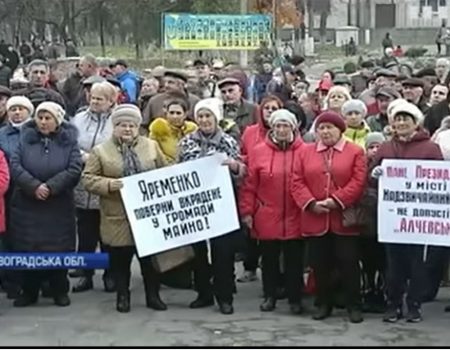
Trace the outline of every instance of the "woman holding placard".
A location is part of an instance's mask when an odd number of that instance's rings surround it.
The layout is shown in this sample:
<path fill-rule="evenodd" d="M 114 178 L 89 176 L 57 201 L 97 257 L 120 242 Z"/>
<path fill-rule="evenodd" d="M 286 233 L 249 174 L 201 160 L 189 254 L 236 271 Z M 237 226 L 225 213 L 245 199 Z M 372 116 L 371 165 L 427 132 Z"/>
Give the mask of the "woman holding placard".
<path fill-rule="evenodd" d="M 222 314 L 230 314 L 234 312 L 232 304 L 234 287 L 234 259 L 237 243 L 235 232 L 233 232 L 210 240 L 211 248 L 212 268 L 213 286 L 211 286 L 208 259 L 208 250 L 206 242 L 200 242 L 193 245 L 195 253 L 194 266 L 194 283 L 198 295 L 197 299 L 190 304 L 190 308 L 200 308 L 213 305 L 215 296 Z M 223 108 L 221 100 L 215 98 L 203 99 L 196 104 L 194 113 L 199 129 L 181 140 L 179 144 L 178 161 L 182 162 L 199 159 L 217 153 L 225 154 L 228 158 L 223 165 L 228 165 L 233 179 L 240 179 L 244 173 L 244 166 L 239 160 L 239 146 L 235 140 L 220 128 L 219 123 L 223 118 Z"/>
<path fill-rule="evenodd" d="M 129 289 L 131 274 L 131 262 L 136 251 L 130 227 L 120 194 L 120 190 L 123 186 L 121 178 L 166 166 L 166 162 L 164 156 L 156 142 L 138 134 L 142 119 L 141 112 L 136 106 L 129 104 L 124 104 L 116 107 L 110 116 L 113 127 L 113 136 L 108 140 L 94 148 L 88 157 L 82 177 L 83 184 L 87 190 L 100 196 L 101 235 L 102 241 L 110 246 L 110 266 L 116 281 L 117 296 L 116 305 L 117 312 L 130 312 L 130 293 Z M 147 307 L 157 310 L 166 310 L 167 306 L 161 300 L 159 294 L 160 283 L 158 274 L 152 264 L 152 255 L 139 259 L 145 290 Z"/>
<path fill-rule="evenodd" d="M 427 286 L 426 266 L 425 262 L 426 258 L 425 247 L 421 245 L 399 244 L 386 244 L 387 270 L 386 276 L 387 280 L 387 294 L 388 308 L 382 321 L 386 322 L 395 323 L 403 316 L 403 299 L 408 279 L 409 283 L 406 299 L 408 313 L 405 319 L 409 322 L 418 322 L 422 321 L 421 310 L 421 305 Z M 431 141 L 428 133 L 422 127 L 424 117 L 421 111 L 414 105 L 406 102 L 398 102 L 392 110 L 392 125 L 395 132 L 394 137 L 389 141 L 381 145 L 375 157 L 371 176 L 376 179 L 383 175 L 381 164 L 383 159 L 443 160 L 442 154 L 439 146 Z"/>

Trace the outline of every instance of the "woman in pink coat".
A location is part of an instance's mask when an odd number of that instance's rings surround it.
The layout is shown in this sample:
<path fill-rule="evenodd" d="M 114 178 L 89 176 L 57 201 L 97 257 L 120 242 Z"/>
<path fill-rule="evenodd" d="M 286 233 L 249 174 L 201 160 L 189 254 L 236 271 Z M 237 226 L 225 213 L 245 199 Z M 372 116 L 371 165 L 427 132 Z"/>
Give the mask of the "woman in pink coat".
<path fill-rule="evenodd" d="M 366 181 L 366 161 L 363 148 L 346 141 L 343 136 L 346 126 L 342 117 L 336 113 L 328 111 L 321 114 L 316 120 L 316 132 L 319 140 L 314 144 L 307 144 L 303 149 L 297 161 L 292 183 L 292 194 L 296 203 L 302 210 L 302 230 L 305 237 L 309 239 L 312 266 L 315 272 L 317 288 L 317 299 L 318 309 L 313 318 L 319 321 L 330 316 L 332 311 L 334 286 L 332 275 L 335 267 L 338 269 L 343 285 L 350 322 L 358 323 L 363 321 L 360 309 L 360 272 L 358 263 L 359 259 L 358 227 L 345 227 L 343 223 L 343 211 L 359 201 L 363 193 Z"/>
<path fill-rule="evenodd" d="M 291 312 L 299 315 L 302 311 L 301 299 L 302 281 L 302 250 L 303 246 L 301 238 L 301 212 L 291 195 L 290 186 L 295 160 L 299 156 L 302 149 L 303 143 L 298 134 L 297 120 L 294 114 L 283 108 L 271 114 L 269 121 L 271 129 L 264 142 L 256 146 L 248 157 L 248 174 L 241 189 L 239 203 L 242 220 L 251 230 L 253 237 L 259 240 L 262 254 L 262 274 L 265 299 L 260 307 L 261 311 L 272 311 L 276 304 L 276 292 L 278 284 L 280 253 L 284 253 L 285 273 L 285 284 L 288 296 Z"/>

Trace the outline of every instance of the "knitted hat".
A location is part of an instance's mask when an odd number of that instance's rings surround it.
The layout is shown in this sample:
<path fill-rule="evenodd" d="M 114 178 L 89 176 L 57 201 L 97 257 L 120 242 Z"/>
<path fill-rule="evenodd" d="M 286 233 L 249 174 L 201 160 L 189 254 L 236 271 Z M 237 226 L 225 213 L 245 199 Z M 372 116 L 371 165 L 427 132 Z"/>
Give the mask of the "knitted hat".
<path fill-rule="evenodd" d="M 315 121 L 315 126 L 316 130 L 317 130 L 321 123 L 329 123 L 334 125 L 343 132 L 345 132 L 346 128 L 346 124 L 343 118 L 338 114 L 334 112 L 330 111 L 325 111 L 319 115 Z"/>
<path fill-rule="evenodd" d="M 382 132 L 372 132 L 367 135 L 365 145 L 366 151 L 372 144 L 377 143 L 379 143 L 380 144 L 386 141 L 386 139 Z"/>
<path fill-rule="evenodd" d="M 196 119 L 198 115 L 198 112 L 202 109 L 206 109 L 213 113 L 213 114 L 216 118 L 217 122 L 220 122 L 223 118 L 223 103 L 221 99 L 217 98 L 209 98 L 201 100 L 195 105 L 194 111 L 194 115 Z"/>
<path fill-rule="evenodd" d="M 132 104 L 121 104 L 114 108 L 111 115 L 111 120 L 113 125 L 115 126 L 124 121 L 129 122 L 135 123 L 136 125 L 140 126 L 142 122 L 142 117 L 140 109 L 136 106 Z"/>
<path fill-rule="evenodd" d="M 286 109 L 281 109 L 272 113 L 269 119 L 269 124 L 272 128 L 277 122 L 283 121 L 281 122 L 286 122 L 291 125 L 293 129 L 296 129 L 297 125 L 297 120 L 295 115 Z"/>
<path fill-rule="evenodd" d="M 10 98 L 9 98 L 6 104 L 7 111 L 11 108 L 16 106 L 20 106 L 26 108 L 31 116 L 34 112 L 34 107 L 32 103 L 27 97 L 23 96 L 14 96 Z"/>
<path fill-rule="evenodd" d="M 392 101 L 389 105 L 387 109 L 387 114 L 389 123 L 393 122 L 392 121 L 393 116 L 392 112 L 396 106 L 400 105 L 401 104 L 408 103 L 408 101 L 404 99 L 397 99 L 393 101 Z"/>
<path fill-rule="evenodd" d="M 48 102 L 43 102 L 39 104 L 36 110 L 35 117 L 37 117 L 38 116 L 40 112 L 45 111 L 51 114 L 56 121 L 59 126 L 63 123 L 66 112 L 65 111 L 60 105 L 54 102 L 46 101 Z"/>
<path fill-rule="evenodd" d="M 360 100 L 354 99 L 348 100 L 350 101 L 345 102 L 343 106 L 342 107 L 342 113 L 344 117 L 348 114 L 352 112 L 356 112 L 362 115 L 363 118 L 365 118 L 367 114 L 367 108 L 365 104 Z"/>
<path fill-rule="evenodd" d="M 392 113 L 392 117 L 395 118 L 395 116 L 401 113 L 407 114 L 411 116 L 412 116 L 415 121 L 416 124 L 421 125 L 422 125 L 424 120 L 424 116 L 423 114 L 417 106 L 411 103 L 407 102 L 406 103 L 402 103 L 393 108 Z"/>

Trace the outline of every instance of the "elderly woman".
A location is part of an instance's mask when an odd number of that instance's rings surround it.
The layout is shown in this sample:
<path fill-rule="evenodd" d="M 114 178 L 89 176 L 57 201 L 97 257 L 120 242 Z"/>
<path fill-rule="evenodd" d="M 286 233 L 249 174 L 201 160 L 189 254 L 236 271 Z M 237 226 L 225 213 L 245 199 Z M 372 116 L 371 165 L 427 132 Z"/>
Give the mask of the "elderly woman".
<path fill-rule="evenodd" d="M 341 114 L 342 108 L 345 102 L 346 102 L 352 99 L 348 91 L 348 89 L 342 86 L 333 86 L 329 91 L 325 99 L 325 104 L 326 108 L 325 109 L 332 111 L 338 114 Z"/>
<path fill-rule="evenodd" d="M 82 177 L 82 182 L 86 189 L 93 194 L 100 196 L 100 233 L 102 241 L 109 246 L 110 260 L 110 266 L 115 279 L 117 292 L 116 307 L 117 311 L 125 313 L 130 311 L 130 293 L 131 263 L 136 251 L 130 227 L 120 194 L 120 190 L 123 186 L 121 178 L 159 168 L 166 165 L 164 157 L 156 142 L 139 135 L 139 129 L 142 119 L 141 113 L 138 107 L 130 104 L 124 104 L 116 107 L 110 116 L 113 127 L 113 135 L 107 140 L 93 149 L 88 157 Z M 159 295 L 160 283 L 158 274 L 152 264 L 152 256 L 148 256 L 139 259 L 145 290 L 147 307 L 157 310 L 166 310 L 166 306 L 161 300 Z"/>
<path fill-rule="evenodd" d="M 250 152 L 259 144 L 264 142 L 270 129 L 269 123 L 269 119 L 272 114 L 283 107 L 282 101 L 274 95 L 269 95 L 262 99 L 260 106 L 261 114 L 257 124 L 251 125 L 246 128 L 242 136 L 241 145 L 242 143 L 242 156 L 245 161 Z M 244 264 L 244 272 L 242 276 L 238 277 L 237 282 L 248 282 L 255 281 L 257 278 L 256 271 L 258 266 L 258 262 L 260 254 L 257 241 L 249 235 L 247 235 L 248 239 L 247 240 Z"/>
<path fill-rule="evenodd" d="M 86 111 L 78 113 L 71 121 L 79 132 L 78 141 L 81 151 L 83 163 L 86 163 L 93 148 L 111 137 L 113 128 L 110 116 L 112 107 L 114 106 L 117 96 L 116 88 L 107 81 L 93 84 L 90 93 L 89 107 Z M 87 192 L 80 182 L 75 191 L 75 200 L 77 212 L 78 252 L 89 253 L 95 252 L 99 242 L 103 251 L 107 251 L 107 247 L 103 245 L 100 239 L 100 220 L 99 197 Z M 83 292 L 93 288 L 93 278 L 94 270 L 81 270 L 77 273 L 82 276 L 72 288 L 73 293 Z M 106 292 L 115 292 L 114 280 L 110 273 L 106 270 L 103 276 L 104 288 Z"/>
<path fill-rule="evenodd" d="M 198 295 L 197 299 L 190 304 L 190 308 L 200 308 L 213 305 L 215 296 L 222 314 L 230 314 L 234 312 L 232 304 L 234 287 L 234 257 L 236 249 L 236 232 L 232 232 L 210 240 L 212 265 L 213 288 L 210 282 L 210 272 L 208 262 L 208 252 L 206 242 L 200 242 L 193 245 L 195 253 L 194 266 L 194 282 Z M 178 161 L 182 162 L 199 159 L 217 153 L 223 153 L 229 158 L 224 164 L 229 166 L 233 179 L 237 179 L 243 176 L 244 168 L 239 161 L 239 147 L 234 138 L 223 132 L 218 123 L 223 119 L 223 112 L 220 100 L 213 98 L 201 100 L 195 107 L 195 120 L 199 126 L 198 130 L 182 139 L 179 145 Z"/>
<path fill-rule="evenodd" d="M 187 100 L 183 98 L 175 98 L 168 101 L 166 105 L 166 114 L 165 118 L 158 118 L 153 121 L 150 126 L 150 138 L 156 141 L 164 154 L 168 163 L 173 163 L 176 161 L 177 153 L 177 147 L 180 140 L 185 136 L 197 130 L 197 124 L 187 120 L 187 115 L 189 111 L 189 108 Z"/>
<path fill-rule="evenodd" d="M 24 124 L 31 120 L 31 118 L 34 112 L 34 107 L 31 101 L 24 96 L 12 96 L 7 102 L 6 108 L 8 120 L 6 126 L 0 128 L 0 148 L 3 152 L 8 163 L 9 163 L 13 153 L 18 149 L 20 134 Z M 4 271 L 2 278 L 2 285 L 6 291 L 8 298 L 15 299 L 19 294 L 20 284 L 18 281 L 20 274 L 11 270 Z M 13 184 L 11 183 L 5 197 L 5 213 L 6 223 L 8 223 L 10 202 Z M 4 248 L 9 251 L 11 248 L 10 236 L 6 233 L 3 238 Z"/>
<path fill-rule="evenodd" d="M 77 141 L 77 129 L 64 121 L 65 112 L 60 105 L 53 102 L 44 102 L 38 106 L 33 122 L 25 124 L 21 132 L 19 145 L 10 162 L 12 178 L 14 185 L 11 202 L 10 223 L 9 232 L 14 250 L 20 252 L 71 252 L 75 250 L 75 238 L 76 223 L 73 191 L 79 180 L 81 172 L 81 156 Z M 27 306 L 37 302 L 39 290 L 42 281 L 48 279 L 53 296 L 55 304 L 59 306 L 67 306 L 71 303 L 68 296 L 69 284 L 67 277 L 67 269 L 59 270 L 28 270 L 23 273 L 22 295 L 14 301 L 14 306 L 19 307 Z"/>
<path fill-rule="evenodd" d="M 345 140 L 344 134 L 346 127 L 345 123 L 341 116 L 333 112 L 328 111 L 323 113 L 317 118 L 316 129 L 318 140 L 315 144 L 309 144 L 304 147 L 298 159 L 296 168 L 292 181 L 292 195 L 299 208 L 303 209 L 302 220 L 302 230 L 310 245 L 310 253 L 312 260 L 312 266 L 315 272 L 317 288 L 317 301 L 318 309 L 313 318 L 319 321 L 330 316 L 332 311 L 334 292 L 333 276 L 334 268 L 338 269 L 343 286 L 350 322 L 358 323 L 363 321 L 360 309 L 360 284 L 358 227 L 345 227 L 343 211 L 358 203 L 363 193 L 366 181 L 366 161 L 363 148 Z"/>
<path fill-rule="evenodd" d="M 428 279 L 426 267 L 424 260 L 424 245 L 395 244 L 386 244 L 387 268 L 387 296 L 388 308 L 382 321 L 395 323 L 403 316 L 403 299 L 408 279 L 409 285 L 406 295 L 406 301 L 408 312 L 406 318 L 407 322 L 418 322 L 422 321 L 421 310 L 421 303 L 427 289 Z M 414 105 L 408 102 L 403 102 L 396 105 L 392 110 L 393 126 L 395 133 L 391 140 L 382 144 L 377 153 L 373 164 L 372 177 L 377 178 L 383 175 L 381 165 L 383 159 L 443 160 L 443 157 L 439 146 L 431 141 L 428 133 L 422 127 L 424 119 L 422 112 Z"/>
<path fill-rule="evenodd" d="M 286 286 L 291 312 L 299 315 L 302 311 L 301 297 L 302 283 L 302 266 L 303 262 L 301 232 L 301 211 L 297 206 L 290 192 L 289 183 L 292 176 L 294 161 L 300 154 L 303 143 L 298 135 L 297 122 L 295 115 L 283 108 L 271 114 L 269 121 L 271 129 L 265 141 L 254 148 L 248 159 L 248 174 L 241 189 L 239 204 L 242 220 L 251 230 L 253 237 L 259 240 L 262 254 L 262 274 L 265 299 L 260 307 L 261 311 L 273 311 L 276 305 L 276 292 L 278 284 L 280 254 L 283 253 L 284 259 Z"/>

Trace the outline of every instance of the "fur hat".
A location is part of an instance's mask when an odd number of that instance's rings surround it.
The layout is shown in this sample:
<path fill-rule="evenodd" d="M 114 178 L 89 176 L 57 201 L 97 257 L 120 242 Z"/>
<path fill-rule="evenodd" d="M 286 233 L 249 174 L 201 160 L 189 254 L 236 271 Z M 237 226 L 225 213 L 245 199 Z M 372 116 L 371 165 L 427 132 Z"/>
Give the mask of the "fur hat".
<path fill-rule="evenodd" d="M 406 103 L 402 103 L 393 108 L 392 112 L 392 116 L 394 119 L 396 115 L 400 113 L 408 114 L 408 115 L 412 116 L 415 121 L 415 123 L 419 125 L 423 125 L 424 117 L 423 113 L 420 110 L 417 106 L 411 103 L 407 102 Z"/>
<path fill-rule="evenodd" d="M 51 114 L 56 121 L 58 125 L 60 125 L 64 122 L 64 118 L 66 113 L 64 109 L 58 104 L 54 102 L 47 101 L 39 104 L 36 110 L 35 117 L 37 117 L 38 116 L 40 112 L 45 111 Z"/>
<path fill-rule="evenodd" d="M 348 114 L 352 112 L 356 112 L 362 115 L 363 118 L 365 118 L 367 114 L 367 108 L 365 104 L 360 100 L 354 99 L 348 100 L 350 101 L 345 102 L 343 106 L 342 107 L 342 114 L 344 117 Z"/>
<path fill-rule="evenodd" d="M 286 109 L 281 109 L 272 113 L 269 119 L 269 124 L 272 128 L 276 123 L 281 121 L 286 122 L 291 125 L 294 130 L 297 128 L 297 120 L 295 115 Z"/>
<path fill-rule="evenodd" d="M 132 104 L 121 104 L 114 108 L 111 115 L 111 120 L 113 125 L 115 126 L 124 121 L 135 123 L 136 125 L 140 126 L 142 122 L 142 117 L 140 109 L 136 106 Z"/>
<path fill-rule="evenodd" d="M 386 139 L 382 132 L 372 132 L 367 135 L 365 145 L 366 151 L 372 144 L 377 143 L 379 143 L 380 144 L 386 141 Z"/>
<path fill-rule="evenodd" d="M 6 104 L 7 111 L 8 110 L 15 106 L 20 106 L 26 108 L 29 112 L 30 117 L 34 112 L 34 107 L 32 103 L 27 97 L 23 96 L 14 96 L 10 98 L 9 98 Z"/>
<path fill-rule="evenodd" d="M 221 99 L 217 98 L 209 98 L 201 100 L 195 105 L 194 111 L 194 115 L 196 120 L 198 113 L 201 109 L 208 109 L 216 118 L 217 122 L 220 122 L 223 118 L 223 103 Z"/>
<path fill-rule="evenodd" d="M 392 113 L 395 107 L 399 105 L 404 103 L 408 103 L 408 101 L 404 99 L 397 99 L 393 101 L 389 104 L 389 105 L 387 109 L 387 114 L 389 123 L 391 123 L 393 118 L 393 114 Z"/>
<path fill-rule="evenodd" d="M 319 115 L 315 121 L 315 127 L 316 131 L 317 129 L 321 123 L 330 123 L 334 125 L 339 129 L 340 129 L 342 133 L 345 132 L 346 128 L 346 124 L 343 118 L 338 114 L 334 112 L 330 111 L 325 111 Z"/>

